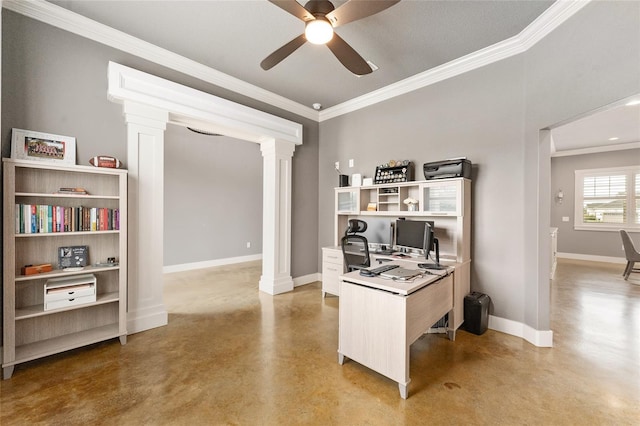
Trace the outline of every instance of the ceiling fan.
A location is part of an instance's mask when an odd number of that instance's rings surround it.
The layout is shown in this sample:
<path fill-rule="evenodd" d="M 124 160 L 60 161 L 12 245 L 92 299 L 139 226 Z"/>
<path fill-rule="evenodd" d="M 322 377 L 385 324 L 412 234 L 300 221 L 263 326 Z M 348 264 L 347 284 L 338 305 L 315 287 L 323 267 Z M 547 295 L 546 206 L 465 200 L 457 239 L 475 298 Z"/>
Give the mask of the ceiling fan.
<path fill-rule="evenodd" d="M 386 9 L 399 2 L 401 0 L 377 0 L 373 1 L 353 0 L 348 1 L 337 8 L 328 0 L 310 0 L 303 6 L 295 0 L 269 0 L 270 2 L 296 17 L 305 22 L 305 32 L 279 48 L 262 61 L 260 65 L 265 70 L 269 70 L 290 55 L 307 41 L 316 44 L 326 44 L 339 61 L 350 71 L 357 75 L 364 75 L 372 72 L 370 65 L 346 42 L 332 30 L 336 27 L 373 15 Z"/>

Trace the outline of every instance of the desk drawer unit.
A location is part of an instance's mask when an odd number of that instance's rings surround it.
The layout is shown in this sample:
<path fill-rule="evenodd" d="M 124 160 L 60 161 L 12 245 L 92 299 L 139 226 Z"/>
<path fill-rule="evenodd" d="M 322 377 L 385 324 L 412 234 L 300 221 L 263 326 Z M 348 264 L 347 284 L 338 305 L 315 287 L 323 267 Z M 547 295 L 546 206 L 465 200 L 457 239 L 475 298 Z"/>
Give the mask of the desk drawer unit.
<path fill-rule="evenodd" d="M 338 248 L 328 247 L 330 248 L 323 248 L 322 277 L 322 292 L 323 298 L 328 293 L 338 296 L 340 283 L 339 276 L 343 274 L 344 266 L 342 251 Z"/>

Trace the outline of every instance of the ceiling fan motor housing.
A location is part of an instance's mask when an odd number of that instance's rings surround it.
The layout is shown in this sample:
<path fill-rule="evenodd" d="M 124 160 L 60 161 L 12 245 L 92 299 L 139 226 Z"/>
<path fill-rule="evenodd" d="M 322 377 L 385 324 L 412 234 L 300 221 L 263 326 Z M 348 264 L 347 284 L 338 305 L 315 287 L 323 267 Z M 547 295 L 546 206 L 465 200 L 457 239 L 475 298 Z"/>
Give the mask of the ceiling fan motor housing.
<path fill-rule="evenodd" d="M 323 17 L 327 14 L 331 12 L 335 9 L 334 5 L 328 0 L 311 0 L 305 4 L 304 8 L 317 18 L 319 16 Z"/>

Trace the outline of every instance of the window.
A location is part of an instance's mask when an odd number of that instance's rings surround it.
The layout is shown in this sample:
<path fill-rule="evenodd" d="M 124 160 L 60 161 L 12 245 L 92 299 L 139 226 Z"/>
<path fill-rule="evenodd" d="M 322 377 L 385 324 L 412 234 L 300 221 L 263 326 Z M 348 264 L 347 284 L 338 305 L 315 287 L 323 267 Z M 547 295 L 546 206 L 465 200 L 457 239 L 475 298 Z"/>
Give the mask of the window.
<path fill-rule="evenodd" d="M 576 199 L 575 210 L 575 229 L 592 230 L 596 229 L 609 230 L 640 228 L 640 166 L 605 169 L 579 170 L 575 172 Z"/>

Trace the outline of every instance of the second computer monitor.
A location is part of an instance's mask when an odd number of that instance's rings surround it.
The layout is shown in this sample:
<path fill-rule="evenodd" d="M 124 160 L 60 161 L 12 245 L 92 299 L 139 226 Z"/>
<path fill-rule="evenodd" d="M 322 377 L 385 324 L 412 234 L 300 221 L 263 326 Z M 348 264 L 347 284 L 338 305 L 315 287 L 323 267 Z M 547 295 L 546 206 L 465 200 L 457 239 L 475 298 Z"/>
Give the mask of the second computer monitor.
<path fill-rule="evenodd" d="M 433 233 L 434 221 L 399 220 L 396 221 L 395 228 L 395 246 L 400 249 L 419 250 L 424 250 L 426 255 L 432 248 L 433 244 Z"/>

